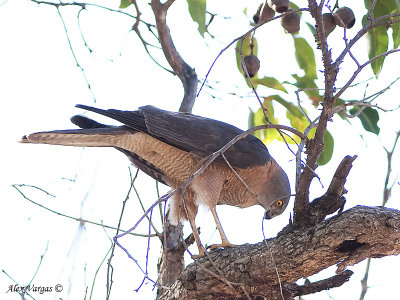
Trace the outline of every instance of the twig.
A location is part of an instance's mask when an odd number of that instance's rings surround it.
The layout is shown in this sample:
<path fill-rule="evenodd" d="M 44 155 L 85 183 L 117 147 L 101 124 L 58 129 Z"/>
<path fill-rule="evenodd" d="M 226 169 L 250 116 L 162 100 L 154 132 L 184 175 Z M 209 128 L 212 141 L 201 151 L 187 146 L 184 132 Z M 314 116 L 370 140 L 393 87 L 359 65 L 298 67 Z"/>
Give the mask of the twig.
<path fill-rule="evenodd" d="M 94 275 L 94 276 L 90 293 L 89 300 L 92 299 L 93 291 L 94 293 L 94 288 L 96 280 L 98 273 L 99 272 L 102 265 L 103 265 L 107 258 L 113 247 L 112 243 L 111 245 L 103 259 L 100 263 Z"/>
<path fill-rule="evenodd" d="M 225 153 L 221 153 L 221 155 L 228 166 L 231 170 L 242 183 L 246 188 L 253 196 L 257 198 L 258 196 L 247 184 L 236 171 L 229 162 L 224 154 Z"/>
<path fill-rule="evenodd" d="M 85 8 L 81 8 L 78 13 L 77 16 L 77 23 L 81 37 L 83 41 L 86 48 L 88 49 L 89 53 L 93 53 L 93 51 L 89 46 L 85 38 L 81 27 L 80 20 L 81 13 L 86 10 Z"/>
<path fill-rule="evenodd" d="M 364 276 L 362 280 L 361 281 L 361 286 L 362 288 L 359 300 L 363 300 L 368 290 L 368 286 L 367 284 L 369 273 L 371 262 L 371 258 L 368 258 L 367 260 L 367 264 Z"/>
<path fill-rule="evenodd" d="M 10 0 L 4 0 L 1 4 L 0 2 L 0 6 L 2 6 L 8 2 Z"/>
<path fill-rule="evenodd" d="M 287 126 L 282 125 L 270 124 L 263 124 L 265 125 L 260 125 L 249 129 L 238 135 L 220 149 L 210 155 L 203 160 L 205 161 L 199 169 L 190 175 L 186 181 L 181 187 L 184 191 L 188 185 L 192 182 L 194 178 L 200 174 L 220 155 L 230 148 L 234 144 L 241 139 L 245 138 L 248 135 L 258 130 L 269 129 L 273 128 L 274 129 L 286 130 L 291 132 L 297 135 L 302 139 L 308 140 L 307 139 L 306 135 L 295 129 Z"/>
<path fill-rule="evenodd" d="M 100 5 L 91 3 L 79 2 L 73 1 L 75 2 L 53 2 L 47 1 L 33 0 L 29 0 L 31 1 L 40 5 L 40 4 L 49 5 L 57 7 L 70 6 L 77 6 L 82 8 L 80 9 L 85 9 L 90 6 L 93 7 L 102 9 L 107 10 L 111 12 L 117 13 L 137 19 L 136 18 L 136 16 L 132 15 L 127 12 L 123 10 L 119 10 L 113 9 L 112 8 Z M 139 21 L 144 24 L 148 27 L 155 27 L 154 25 L 146 22 L 142 20 Z"/>
<path fill-rule="evenodd" d="M 22 291 L 17 291 L 23 299 L 25 299 L 24 295 L 27 295 L 34 300 L 34 299 L 29 293 L 30 289 L 25 288 L 28 287 L 32 284 L 32 283 L 36 276 L 42 264 L 42 262 L 48 250 L 49 241 L 47 241 L 46 246 L 46 248 L 44 252 L 40 257 L 40 260 L 35 272 L 28 284 L 25 286 L 20 285 L 17 281 L 12 278 L 3 268 L 2 271 L 8 278 L 9 278 L 18 286 L 22 288 Z"/>
<path fill-rule="evenodd" d="M 384 148 L 386 152 L 387 156 L 387 170 L 384 185 L 384 190 L 383 194 L 382 207 L 385 207 L 387 203 L 390 198 L 392 189 L 394 185 L 394 182 L 393 184 L 389 186 L 389 181 L 392 171 L 392 160 L 393 154 L 396 148 L 400 135 L 400 131 L 399 130 L 396 134 L 392 148 L 390 151 L 385 148 Z M 367 264 L 364 276 L 362 280 L 361 281 L 361 292 L 359 300 L 363 300 L 368 290 L 368 284 L 367 284 L 370 268 L 371 262 L 371 258 L 367 258 Z M 393 181 L 396 182 L 396 179 Z"/>
<path fill-rule="evenodd" d="M 159 203 L 167 201 L 172 195 L 176 193 L 176 190 L 172 190 L 166 194 L 155 201 L 145 212 L 138 220 L 133 227 L 132 227 L 128 230 L 114 237 L 114 242 L 123 249 L 127 253 L 130 258 L 132 258 L 125 248 L 124 248 L 116 241 L 120 238 L 130 233 L 137 228 L 137 227 L 140 223 L 152 209 L 158 205 Z M 147 234 L 146 237 L 148 236 Z"/>
<path fill-rule="evenodd" d="M 115 247 L 115 243 L 113 243 L 111 252 L 110 257 L 107 264 L 108 265 L 107 272 L 107 279 L 106 286 L 107 290 L 106 299 L 109 299 L 112 287 L 113 281 L 113 268 L 111 262 L 114 255 Z M 135 181 L 137 177 L 137 173 L 136 172 L 136 176 L 132 178 L 132 174 L 130 169 L 129 168 L 129 173 L 131 181 L 130 186 L 124 200 L 122 204 L 121 213 L 119 219 L 117 229 L 117 233 L 115 234 L 118 234 L 120 230 L 120 225 L 122 221 L 122 218 L 126 204 L 129 198 L 130 193 L 132 189 L 134 182 Z"/>
<path fill-rule="evenodd" d="M 68 31 L 65 23 L 60 11 L 59 6 L 56 6 L 57 12 L 61 20 L 66 36 L 69 46 L 71 53 L 75 61 L 76 65 L 81 71 L 85 81 L 89 90 L 92 95 L 94 102 L 96 102 L 96 98 L 90 84 L 86 75 L 85 69 L 79 63 L 72 46 Z"/>
<path fill-rule="evenodd" d="M 144 207 L 143 203 L 139 194 L 138 190 L 137 190 L 135 185 L 133 185 L 133 188 L 134 190 L 140 205 L 144 213 L 146 211 Z M 146 217 L 147 219 L 154 231 L 157 236 L 161 237 L 162 235 L 157 229 L 154 224 L 151 220 L 151 219 L 147 214 Z M 137 170 L 136 177 L 139 170 L 138 168 Z"/>
<path fill-rule="evenodd" d="M 135 23 L 132 27 L 132 30 L 135 32 L 142 43 L 146 52 L 149 56 L 151 60 L 164 70 L 172 74 L 174 74 L 174 72 L 166 68 L 159 63 L 152 55 L 149 51 L 148 47 L 149 43 L 145 41 L 141 34 L 139 30 L 139 24 L 141 20 L 140 18 L 141 14 L 136 0 L 131 0 L 134 5 L 136 12 L 136 19 Z"/>
<path fill-rule="evenodd" d="M 334 69 L 338 69 L 340 65 L 343 61 L 345 56 L 356 43 L 359 40 L 370 30 L 377 27 L 384 26 L 388 26 L 392 24 L 399 23 L 400 23 L 400 18 L 398 19 L 391 19 L 394 17 L 400 16 L 399 14 L 381 16 L 374 19 L 371 18 L 372 14 L 372 10 L 370 10 L 368 14 L 369 16 L 366 23 L 363 27 L 350 41 L 347 46 L 337 58 L 333 64 Z"/>
<path fill-rule="evenodd" d="M 201 85 L 197 94 L 197 98 L 198 97 L 208 78 L 210 73 L 219 57 L 236 42 L 240 40 L 245 38 L 245 37 L 253 32 L 258 28 L 263 25 L 270 22 L 283 17 L 284 16 L 289 13 L 286 12 L 279 15 L 271 19 L 267 19 L 264 23 L 258 24 L 257 25 L 253 27 L 245 33 L 231 41 L 227 46 L 222 49 L 212 63 Z M 309 9 L 307 8 L 301 8 L 299 9 L 291 10 L 290 13 L 304 11 L 309 11 Z"/>
<path fill-rule="evenodd" d="M 55 197 L 55 196 L 38 187 L 32 186 L 33 185 L 21 184 L 12 184 L 11 186 L 17 190 L 22 196 L 23 198 L 36 205 L 44 209 L 60 216 L 80 222 L 95 225 L 114 230 L 118 230 L 115 227 L 92 221 L 76 217 L 73 217 L 59 212 L 51 209 L 31 199 L 27 196 L 21 191 L 20 187 L 31 187 L 39 190 L 42 191 L 50 196 Z M 148 237 L 148 235 L 146 234 L 130 233 L 131 235 L 143 237 Z M 124 230 L 120 229 L 120 231 L 126 232 L 126 230 Z M 158 235 L 151 235 L 153 237 Z"/>
<path fill-rule="evenodd" d="M 358 75 L 362 70 L 362 69 L 370 64 L 374 61 L 378 59 L 389 55 L 393 53 L 398 52 L 400 51 L 400 49 L 392 49 L 388 51 L 380 54 L 374 57 L 363 64 L 358 66 L 356 70 L 351 77 L 343 87 L 335 94 L 333 98 L 334 100 L 338 99 L 351 84 Z"/>

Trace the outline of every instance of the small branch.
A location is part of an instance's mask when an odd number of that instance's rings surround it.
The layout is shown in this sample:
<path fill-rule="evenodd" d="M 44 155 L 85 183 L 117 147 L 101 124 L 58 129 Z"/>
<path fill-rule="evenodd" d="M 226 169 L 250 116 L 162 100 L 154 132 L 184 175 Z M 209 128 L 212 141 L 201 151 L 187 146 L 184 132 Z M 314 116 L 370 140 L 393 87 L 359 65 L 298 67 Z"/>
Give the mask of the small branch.
<path fill-rule="evenodd" d="M 400 49 L 393 49 L 386 52 L 380 54 L 374 57 L 363 64 L 358 66 L 356 70 L 351 77 L 343 87 L 334 95 L 333 99 L 336 101 L 347 89 L 352 83 L 358 75 L 362 70 L 362 69 L 370 64 L 374 61 L 378 59 L 389 55 L 393 53 L 398 52 L 400 51 Z"/>
<path fill-rule="evenodd" d="M 14 185 L 10 185 L 17 190 L 22 196 L 23 198 L 36 205 L 44 209 L 60 216 L 80 222 L 94 225 L 103 227 L 104 228 L 115 230 L 119 229 L 112 226 L 106 225 L 88 220 L 76 217 L 73 217 L 59 212 L 51 209 L 31 199 L 27 196 L 21 191 L 20 187 L 30 187 L 35 188 L 42 191 L 50 196 L 55 197 L 47 192 L 37 187 L 29 185 L 23 184 L 12 184 Z M 148 234 L 130 233 L 128 234 L 141 237 L 148 237 Z M 129 231 L 120 229 L 120 231 L 124 232 L 128 232 Z M 151 237 L 154 237 L 158 235 L 153 234 L 155 235 L 151 235 Z"/>
<path fill-rule="evenodd" d="M 387 156 L 387 171 L 384 186 L 384 190 L 383 197 L 382 206 L 385 206 L 389 199 L 391 195 L 391 192 L 393 185 L 389 185 L 389 181 L 392 171 L 392 160 L 393 154 L 396 148 L 400 135 L 400 131 L 399 130 L 396 134 L 392 149 L 392 150 L 388 151 L 390 150 L 385 149 Z"/>
<path fill-rule="evenodd" d="M 352 162 L 357 158 L 356 154 L 355 156 L 347 156 L 341 161 L 325 194 L 322 196 L 314 200 L 310 203 L 309 218 L 309 224 L 312 225 L 319 223 L 328 215 L 329 215 L 340 209 L 343 209 L 345 202 L 345 198 L 342 196 L 348 192 L 344 187 L 348 175 L 352 167 Z"/>
<path fill-rule="evenodd" d="M 171 197 L 176 191 L 175 190 L 171 190 L 170 192 L 161 197 L 149 207 L 146 211 L 138 220 L 128 231 L 115 236 L 113 239 L 114 243 L 120 247 L 127 255 L 131 260 L 133 260 L 138 267 L 145 276 L 145 278 L 146 278 L 152 282 L 155 283 L 155 281 L 154 281 L 148 277 L 146 273 L 139 264 L 138 262 L 130 253 L 126 248 L 122 246 L 118 240 L 120 238 L 135 230 L 137 227 L 150 212 L 160 203 L 165 201 Z"/>
<path fill-rule="evenodd" d="M 362 290 L 360 296 L 359 300 L 363 300 L 368 290 L 368 286 L 367 284 L 369 273 L 371 262 L 371 258 L 368 258 L 367 260 L 367 264 L 364 276 L 362 280 L 361 281 Z"/>
<path fill-rule="evenodd" d="M 96 98 L 90 84 L 88 79 L 86 75 L 85 69 L 80 65 L 73 49 L 72 45 L 67 28 L 63 18 L 60 11 L 59 6 L 56 6 L 57 12 L 61 20 L 66 36 L 71 53 L 75 61 L 76 65 L 81 71 L 85 81 L 89 90 L 92 95 L 94 102 L 96 102 Z"/>
<path fill-rule="evenodd" d="M 197 94 L 198 97 L 203 88 L 208 78 L 210 73 L 219 57 L 236 42 L 240 40 L 245 38 L 245 37 L 253 32 L 258 28 L 263 25 L 275 20 L 281 18 L 287 14 L 289 13 L 283 13 L 271 19 L 267 19 L 264 23 L 258 24 L 257 25 L 253 27 L 245 33 L 231 41 L 227 46 L 222 49 L 212 63 L 201 85 Z M 290 13 L 297 12 L 305 11 L 309 11 L 309 9 L 307 8 L 301 8 L 299 9 L 291 10 Z"/>
<path fill-rule="evenodd" d="M 135 185 L 133 183 L 133 186 L 132 186 L 134 190 L 139 203 L 144 213 L 146 211 L 145 209 L 142 201 L 138 191 Z M 147 220 L 150 224 L 156 235 L 161 238 L 162 234 L 158 231 L 151 219 L 147 214 L 146 217 Z M 139 171 L 139 169 L 138 168 L 135 177 L 136 177 Z"/>
<path fill-rule="evenodd" d="M 382 207 L 386 207 L 385 206 L 391 195 L 392 187 L 393 189 L 393 184 L 389 186 L 389 181 L 392 171 L 392 157 L 397 145 L 400 136 L 400 132 L 399 130 L 396 134 L 394 142 L 391 150 L 390 151 L 385 148 L 385 150 L 387 154 L 387 169 L 385 181 L 384 186 L 383 199 L 382 203 Z M 363 278 L 361 281 L 361 286 L 362 290 L 361 291 L 359 300 L 363 300 L 368 290 L 368 278 L 371 264 L 371 260 L 372 259 L 368 258 L 365 273 Z"/>
<path fill-rule="evenodd" d="M 112 287 L 113 281 L 113 270 L 111 262 L 114 255 L 115 247 L 115 243 L 112 243 L 111 252 L 110 256 L 107 263 L 107 280 L 106 285 L 107 297 L 105 298 L 109 299 Z M 126 196 L 122 204 L 121 214 L 120 215 L 118 223 L 116 235 L 119 235 L 120 225 L 121 224 L 123 215 L 127 200 L 128 200 L 135 181 L 137 177 L 138 173 L 137 171 L 135 175 L 132 179 L 132 175 L 130 169 L 129 170 L 130 177 L 131 179 L 131 183 Z"/>
<path fill-rule="evenodd" d="M 400 23 L 400 18 L 396 19 L 392 19 L 395 17 L 399 17 L 400 15 L 400 14 L 390 14 L 392 15 L 387 15 L 378 17 L 374 19 L 368 19 L 366 23 L 363 27 L 350 41 L 347 46 L 337 58 L 333 64 L 335 68 L 339 68 L 340 65 L 343 61 L 345 56 L 356 43 L 359 40 L 370 30 L 377 27 L 384 26 L 389 26 L 396 23 Z"/>
<path fill-rule="evenodd" d="M 80 17 L 82 12 L 86 10 L 86 9 L 81 8 L 78 13 L 77 16 L 77 23 L 80 34 L 85 47 L 88 49 L 89 53 L 93 53 L 93 49 L 90 48 L 83 33 L 81 26 Z"/>
<path fill-rule="evenodd" d="M 136 19 L 136 16 L 130 14 L 125 11 L 121 10 L 112 9 L 112 8 L 104 6 L 91 3 L 79 2 L 53 2 L 47 1 L 33 0 L 29 0 L 31 1 L 40 5 L 40 4 L 49 5 L 57 7 L 70 6 L 76 6 L 81 7 L 81 10 L 85 10 L 89 6 L 102 9 L 107 10 L 111 12 L 118 13 Z M 154 25 L 146 22 L 142 20 L 139 21 L 144 24 L 149 28 L 154 27 Z"/>
<path fill-rule="evenodd" d="M 286 130 L 291 132 L 297 135 L 302 139 L 307 140 L 307 136 L 295 129 L 287 126 L 282 125 L 270 124 L 263 124 L 265 125 L 260 125 L 252 128 L 236 136 L 231 141 L 226 144 L 219 150 L 206 157 L 198 164 L 202 166 L 195 172 L 191 174 L 185 182 L 179 189 L 185 190 L 189 184 L 193 181 L 193 179 L 202 173 L 218 156 L 223 154 L 227 150 L 234 144 L 241 139 L 245 138 L 248 135 L 256 131 L 266 129 Z"/>
<path fill-rule="evenodd" d="M 284 287 L 291 293 L 292 297 L 306 295 L 323 291 L 328 290 L 332 288 L 339 287 L 348 281 L 353 274 L 352 270 L 346 270 L 341 273 L 333 276 L 327 279 L 317 281 L 312 283 L 308 283 L 301 286 L 295 284 L 289 284 Z"/>
<path fill-rule="evenodd" d="M 135 23 L 132 27 L 132 30 L 135 32 L 142 43 L 146 52 L 149 56 L 151 60 L 164 70 L 172 74 L 175 74 L 170 70 L 168 69 L 163 66 L 153 57 L 148 48 L 148 47 L 150 44 L 144 40 L 139 30 L 139 26 L 141 19 L 140 20 L 141 13 L 137 4 L 136 0 L 131 0 L 134 5 L 136 12 L 136 19 Z"/>
<path fill-rule="evenodd" d="M 373 1 L 367 15 L 367 20 L 371 21 L 373 18 L 373 12 L 375 8 L 377 1 L 378 0 L 373 0 Z"/>

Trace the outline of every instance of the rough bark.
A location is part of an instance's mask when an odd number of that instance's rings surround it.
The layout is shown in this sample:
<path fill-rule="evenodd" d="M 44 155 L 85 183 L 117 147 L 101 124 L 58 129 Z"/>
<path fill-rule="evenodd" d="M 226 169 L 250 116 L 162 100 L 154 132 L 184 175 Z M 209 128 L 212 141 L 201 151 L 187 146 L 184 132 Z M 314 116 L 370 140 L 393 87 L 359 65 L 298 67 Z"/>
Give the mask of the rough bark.
<path fill-rule="evenodd" d="M 303 227 L 284 232 L 275 238 L 252 245 L 247 244 L 233 248 L 218 250 L 198 259 L 187 267 L 169 290 L 162 295 L 161 299 L 243 299 L 251 297 L 262 296 L 268 299 L 282 299 L 282 293 L 285 299 L 290 299 L 295 293 L 293 283 L 299 279 L 310 276 L 333 265 L 337 265 L 337 274 L 343 272 L 347 266 L 355 264 L 369 257 L 377 258 L 389 255 L 396 255 L 400 253 L 400 211 L 379 207 L 357 206 L 342 213 L 324 221 L 312 227 Z M 281 294 L 279 281 L 283 289 Z M 345 277 L 351 276 L 347 272 Z"/>

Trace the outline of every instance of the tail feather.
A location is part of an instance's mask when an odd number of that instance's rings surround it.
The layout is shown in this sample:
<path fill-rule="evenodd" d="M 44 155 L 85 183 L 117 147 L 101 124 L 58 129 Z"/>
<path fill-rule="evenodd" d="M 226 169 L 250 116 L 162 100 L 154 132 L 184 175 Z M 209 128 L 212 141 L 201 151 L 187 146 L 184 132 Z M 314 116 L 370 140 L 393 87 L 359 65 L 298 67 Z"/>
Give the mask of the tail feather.
<path fill-rule="evenodd" d="M 131 134 L 131 132 L 125 129 L 117 128 L 95 128 L 91 129 L 62 130 L 33 133 L 22 137 L 20 141 L 22 143 L 29 143 L 46 144 L 57 145 L 72 146 L 95 147 L 110 147 L 115 146 L 121 135 L 127 134 Z"/>
<path fill-rule="evenodd" d="M 79 127 L 83 129 L 103 128 L 114 128 L 117 126 L 112 126 L 103 124 L 93 120 L 81 115 L 76 115 L 72 117 L 71 118 L 71 122 Z"/>

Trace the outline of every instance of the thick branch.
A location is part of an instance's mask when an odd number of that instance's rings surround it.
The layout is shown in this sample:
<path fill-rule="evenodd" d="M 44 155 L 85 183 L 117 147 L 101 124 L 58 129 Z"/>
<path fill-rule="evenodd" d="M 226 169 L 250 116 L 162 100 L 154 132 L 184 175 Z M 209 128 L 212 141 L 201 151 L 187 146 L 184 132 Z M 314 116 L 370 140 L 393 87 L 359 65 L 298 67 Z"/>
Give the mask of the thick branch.
<path fill-rule="evenodd" d="M 158 0 L 151 0 L 151 6 L 156 20 L 156 24 L 159 40 L 166 58 L 175 73 L 181 81 L 184 89 L 184 96 L 179 110 L 182 112 L 191 112 L 195 101 L 197 89 L 197 74 L 182 58 L 175 47 L 166 22 L 166 17 L 169 7 L 173 4 L 174 0 L 169 0 L 163 4 Z M 182 271 L 184 266 L 183 254 L 186 248 L 184 242 L 182 242 L 182 226 L 171 226 L 167 217 L 164 224 L 164 236 L 162 254 L 159 265 L 159 282 L 160 288 L 157 297 L 159 299 L 167 289 L 164 288 L 171 286 Z"/>
<path fill-rule="evenodd" d="M 338 70 L 336 66 L 332 64 L 331 53 L 328 47 L 321 14 L 323 4 L 323 0 L 319 7 L 314 0 L 309 0 L 309 9 L 312 16 L 316 22 L 316 37 L 319 47 L 322 51 L 322 58 L 324 66 L 325 88 L 324 87 L 325 92 L 322 104 L 322 111 L 319 120 L 314 139 L 310 140 L 306 145 L 307 160 L 306 162 L 307 166 L 301 174 L 294 206 L 294 222 L 298 225 L 303 226 L 307 224 L 307 218 L 309 206 L 309 189 L 311 182 L 315 175 L 314 171 L 317 167 L 316 163 L 319 156 L 323 149 L 324 134 L 326 130 L 327 123 L 331 116 L 331 111 L 334 104 L 333 98 L 334 86 Z"/>
<path fill-rule="evenodd" d="M 341 274 L 347 266 L 355 264 L 369 257 L 381 257 L 389 255 L 396 255 L 400 253 L 400 211 L 379 207 L 372 207 L 358 206 L 309 228 L 303 227 L 283 234 L 270 240 L 253 245 L 248 244 L 222 250 L 217 250 L 189 265 L 170 289 L 160 299 L 212 299 L 234 299 L 245 298 L 244 289 L 248 295 L 253 297 L 261 295 L 269 299 L 282 299 L 278 282 L 280 282 L 285 295 L 290 294 L 290 289 L 285 289 L 285 285 L 294 283 L 298 279 L 310 276 L 334 265 L 338 266 L 337 272 Z M 215 275 L 221 273 L 234 289 Z"/>
<path fill-rule="evenodd" d="M 166 23 L 166 17 L 168 8 L 174 1 L 169 1 L 163 4 L 158 0 L 151 0 L 151 6 L 155 16 L 157 29 L 160 41 L 165 57 L 177 76 L 180 78 L 184 88 L 184 97 L 180 109 L 181 112 L 191 112 L 196 97 L 197 87 L 197 74 L 182 58 L 175 47 L 168 27 Z"/>

